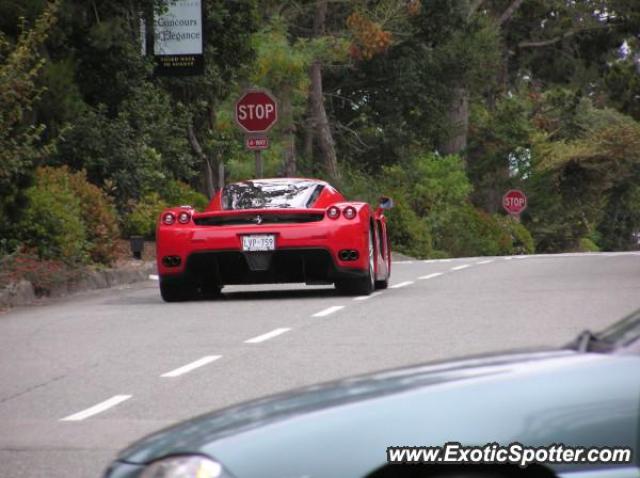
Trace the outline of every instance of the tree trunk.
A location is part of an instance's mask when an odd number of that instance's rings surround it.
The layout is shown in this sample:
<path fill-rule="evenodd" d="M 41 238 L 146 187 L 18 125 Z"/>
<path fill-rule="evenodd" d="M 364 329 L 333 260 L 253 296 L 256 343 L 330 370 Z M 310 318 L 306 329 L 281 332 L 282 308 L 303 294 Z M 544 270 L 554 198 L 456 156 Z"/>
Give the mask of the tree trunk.
<path fill-rule="evenodd" d="M 316 136 L 318 145 L 321 153 L 325 171 L 331 180 L 336 181 L 339 179 L 339 174 L 334 142 L 324 104 L 322 77 L 322 64 L 318 58 L 312 64 L 310 69 L 311 85 L 311 94 L 310 92 L 312 125 Z M 313 32 L 315 37 L 319 37 L 325 34 L 327 10 L 328 6 L 327 0 L 318 0 L 316 4 L 313 27 Z"/>
<path fill-rule="evenodd" d="M 441 146 L 439 151 L 443 154 L 456 154 L 460 153 L 466 149 L 467 143 L 469 119 L 469 101 L 467 89 L 463 87 L 457 87 L 454 91 L 453 99 L 447 114 L 448 123 L 451 129 L 451 132 L 447 140 Z"/>
<path fill-rule="evenodd" d="M 190 121 L 187 127 L 187 133 L 188 139 L 193 151 L 201 160 L 201 171 L 204 177 L 204 185 L 208 198 L 211 199 L 215 193 L 215 186 L 218 181 L 217 174 L 217 168 L 212 167 L 211 162 L 203 150 L 195 134 L 193 125 Z"/>
<path fill-rule="evenodd" d="M 286 140 L 282 172 L 285 177 L 295 177 L 297 171 L 296 158 L 296 150 L 295 139 L 296 127 L 293 115 L 293 109 L 291 101 L 292 95 L 290 91 L 284 91 L 282 96 L 281 105 L 282 118 L 284 121 L 284 133 Z"/>
<path fill-rule="evenodd" d="M 311 96 L 313 125 L 324 164 L 324 168 L 329 177 L 334 181 L 339 179 L 339 175 L 334 142 L 324 104 L 322 81 L 322 67 L 320 61 L 315 61 L 311 66 Z"/>

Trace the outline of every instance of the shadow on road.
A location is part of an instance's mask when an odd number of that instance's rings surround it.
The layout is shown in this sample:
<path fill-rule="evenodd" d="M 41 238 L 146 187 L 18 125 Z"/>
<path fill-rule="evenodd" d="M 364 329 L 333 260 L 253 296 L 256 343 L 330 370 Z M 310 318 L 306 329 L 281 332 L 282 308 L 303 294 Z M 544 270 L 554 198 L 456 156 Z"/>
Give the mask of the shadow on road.
<path fill-rule="evenodd" d="M 327 288 L 325 289 L 291 289 L 285 290 L 281 289 L 273 290 L 247 291 L 237 291 L 229 292 L 223 291 L 219 299 L 213 301 L 235 301 L 258 300 L 270 300 L 293 299 L 315 298 L 332 297 L 340 295 L 335 288 Z"/>
<path fill-rule="evenodd" d="M 293 289 L 253 290 L 223 290 L 219 297 L 211 299 L 207 299 L 198 297 L 181 303 L 179 304 L 198 303 L 233 302 L 238 301 L 259 301 L 293 299 L 307 299 L 331 297 L 339 296 L 340 294 L 335 288 L 331 287 L 325 288 Z M 127 305 L 131 306 L 144 305 L 157 305 L 164 304 L 160 296 L 159 291 L 156 294 L 146 295 L 127 295 L 116 297 L 111 297 L 102 302 L 105 305 Z"/>

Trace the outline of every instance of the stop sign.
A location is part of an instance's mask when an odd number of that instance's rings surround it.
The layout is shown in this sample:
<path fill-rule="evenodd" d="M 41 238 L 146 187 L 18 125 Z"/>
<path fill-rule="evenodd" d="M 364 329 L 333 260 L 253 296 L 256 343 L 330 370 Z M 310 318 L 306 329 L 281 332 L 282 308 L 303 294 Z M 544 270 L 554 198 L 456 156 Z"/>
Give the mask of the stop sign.
<path fill-rule="evenodd" d="M 527 198 L 523 191 L 515 189 L 509 191 L 503 196 L 502 203 L 503 207 L 507 213 L 514 215 L 518 215 L 527 208 Z"/>
<path fill-rule="evenodd" d="M 277 103 L 274 97 L 266 91 L 262 90 L 249 90 L 244 92 L 240 99 L 236 102 L 235 111 L 236 122 L 246 133 L 263 133 L 269 130 L 277 121 Z"/>

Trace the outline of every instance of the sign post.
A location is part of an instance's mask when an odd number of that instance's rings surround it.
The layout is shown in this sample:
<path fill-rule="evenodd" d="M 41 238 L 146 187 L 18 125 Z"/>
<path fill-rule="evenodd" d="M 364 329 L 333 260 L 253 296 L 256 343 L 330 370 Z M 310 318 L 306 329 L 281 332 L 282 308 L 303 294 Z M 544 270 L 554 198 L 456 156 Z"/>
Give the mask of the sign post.
<path fill-rule="evenodd" d="M 241 96 L 236 103 L 235 108 L 235 118 L 237 123 L 240 127 L 247 135 L 245 138 L 245 145 L 247 149 L 255 151 L 255 160 L 256 176 L 260 179 L 263 175 L 263 164 L 261 155 L 261 151 L 269 147 L 268 137 L 263 134 L 270 130 L 277 121 L 278 117 L 278 108 L 276 99 L 268 92 L 264 90 L 247 90 Z"/>
<path fill-rule="evenodd" d="M 527 207 L 527 197 L 523 191 L 516 189 L 512 189 L 505 193 L 502 199 L 502 205 L 506 212 L 518 220 L 520 219 L 520 215 Z"/>

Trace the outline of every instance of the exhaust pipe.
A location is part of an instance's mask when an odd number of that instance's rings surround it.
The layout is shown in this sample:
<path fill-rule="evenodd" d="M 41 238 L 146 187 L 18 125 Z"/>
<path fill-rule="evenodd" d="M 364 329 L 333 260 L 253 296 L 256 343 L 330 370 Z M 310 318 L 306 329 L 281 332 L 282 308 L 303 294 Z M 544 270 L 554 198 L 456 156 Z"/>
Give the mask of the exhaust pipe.
<path fill-rule="evenodd" d="M 338 255 L 341 261 L 354 261 L 358 259 L 359 255 L 358 251 L 354 250 L 341 250 Z"/>

